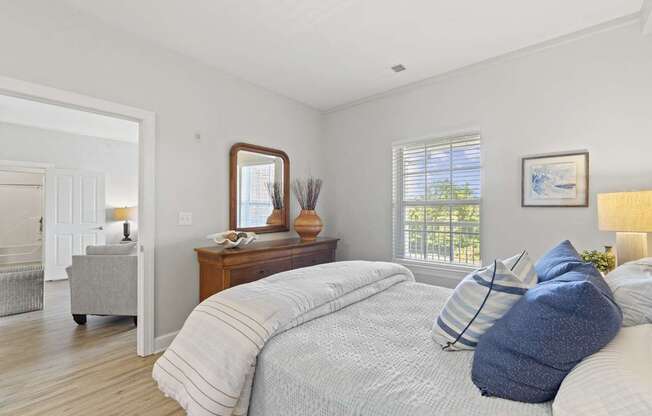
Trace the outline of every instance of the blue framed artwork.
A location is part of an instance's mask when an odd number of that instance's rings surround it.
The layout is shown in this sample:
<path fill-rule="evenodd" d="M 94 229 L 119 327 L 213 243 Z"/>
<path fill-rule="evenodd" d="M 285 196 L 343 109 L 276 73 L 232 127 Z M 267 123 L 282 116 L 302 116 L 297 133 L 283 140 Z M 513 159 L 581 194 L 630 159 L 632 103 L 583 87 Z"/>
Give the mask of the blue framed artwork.
<path fill-rule="evenodd" d="M 588 207 L 589 183 L 589 155 L 587 151 L 530 156 L 522 158 L 522 193 L 521 203 L 522 207 Z"/>

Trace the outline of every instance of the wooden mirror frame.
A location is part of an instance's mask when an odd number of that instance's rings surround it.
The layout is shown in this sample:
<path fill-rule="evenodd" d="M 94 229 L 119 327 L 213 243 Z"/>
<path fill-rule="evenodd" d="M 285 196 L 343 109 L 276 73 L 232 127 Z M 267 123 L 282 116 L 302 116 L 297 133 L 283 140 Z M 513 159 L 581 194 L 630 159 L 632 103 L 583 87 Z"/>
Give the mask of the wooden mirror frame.
<path fill-rule="evenodd" d="M 260 233 L 269 233 L 289 231 L 289 209 L 290 179 L 290 161 L 288 155 L 284 152 L 280 150 L 246 143 L 236 143 L 231 147 L 230 154 L 230 183 L 229 187 L 230 203 L 230 229 L 240 231 Z M 283 161 L 283 207 L 281 215 L 283 220 L 283 224 L 277 225 L 267 225 L 259 227 L 251 227 L 241 228 L 237 227 L 237 155 L 239 151 L 246 151 L 280 157 Z"/>

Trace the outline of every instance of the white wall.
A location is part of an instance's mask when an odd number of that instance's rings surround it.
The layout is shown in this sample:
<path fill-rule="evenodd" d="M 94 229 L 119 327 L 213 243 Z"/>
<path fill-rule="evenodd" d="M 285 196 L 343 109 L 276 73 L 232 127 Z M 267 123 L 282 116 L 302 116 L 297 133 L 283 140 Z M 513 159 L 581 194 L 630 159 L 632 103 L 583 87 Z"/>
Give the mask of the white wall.
<path fill-rule="evenodd" d="M 0 122 L 0 160 L 40 162 L 54 164 L 56 168 L 85 170 L 105 173 L 107 217 L 106 232 L 107 243 L 119 242 L 123 238 L 122 222 L 114 222 L 111 208 L 138 205 L 138 144 L 86 136 Z M 137 225 L 133 225 L 134 236 L 137 231 Z"/>
<path fill-rule="evenodd" d="M 289 153 L 292 177 L 321 172 L 320 137 L 320 114 L 305 106 L 242 81 L 189 59 L 105 26 L 99 21 L 80 15 L 56 2 L 33 0 L 0 0 L 0 75 L 80 93 L 157 112 L 157 168 L 156 326 L 155 333 L 159 336 L 179 329 L 189 313 L 198 302 L 198 266 L 193 248 L 205 245 L 204 235 L 228 228 L 228 151 L 233 143 L 241 141 L 278 148 Z M 177 226 L 178 211 L 193 212 L 193 227 Z M 194 138 L 195 132 L 201 132 L 202 139 L 198 143 Z"/>
<path fill-rule="evenodd" d="M 565 238 L 571 239 L 579 249 L 598 248 L 615 240 L 614 233 L 602 233 L 597 230 L 596 192 L 652 188 L 652 36 L 643 37 L 637 23 L 533 53 L 487 64 L 328 115 L 325 126 L 328 155 L 326 183 L 336 192 L 329 195 L 327 209 L 334 234 L 342 238 L 338 258 L 391 259 L 391 145 L 392 141 L 440 135 L 450 131 L 479 129 L 483 138 L 484 178 L 482 217 L 482 245 L 484 261 L 513 254 L 525 248 L 536 258 L 552 245 Z M 591 167 L 589 208 L 520 208 L 520 158 L 526 155 L 588 148 Z"/>

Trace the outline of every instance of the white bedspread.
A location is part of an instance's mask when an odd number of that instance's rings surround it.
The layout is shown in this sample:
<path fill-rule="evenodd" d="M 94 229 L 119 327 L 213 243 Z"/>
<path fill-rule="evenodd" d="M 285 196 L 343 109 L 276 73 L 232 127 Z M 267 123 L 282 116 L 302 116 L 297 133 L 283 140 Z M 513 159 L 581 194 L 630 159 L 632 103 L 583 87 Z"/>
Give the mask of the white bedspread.
<path fill-rule="evenodd" d="M 249 416 L 451 416 L 552 416 L 551 403 L 528 404 L 492 397 L 483 397 L 471 380 L 473 351 L 446 352 L 430 337 L 433 322 L 452 291 L 445 288 L 405 281 L 362 301 L 278 335 L 268 342 L 258 359 Z"/>
<path fill-rule="evenodd" d="M 382 291 L 400 282 L 415 280 L 410 272 L 402 266 L 392 263 L 353 261 L 333 263 L 285 272 L 256 282 L 228 289 L 205 300 L 192 312 L 174 341 L 154 366 L 153 375 L 163 393 L 173 398 L 192 416 L 247 415 L 257 356 L 269 339 L 279 333 L 321 316 L 329 314 Z"/>

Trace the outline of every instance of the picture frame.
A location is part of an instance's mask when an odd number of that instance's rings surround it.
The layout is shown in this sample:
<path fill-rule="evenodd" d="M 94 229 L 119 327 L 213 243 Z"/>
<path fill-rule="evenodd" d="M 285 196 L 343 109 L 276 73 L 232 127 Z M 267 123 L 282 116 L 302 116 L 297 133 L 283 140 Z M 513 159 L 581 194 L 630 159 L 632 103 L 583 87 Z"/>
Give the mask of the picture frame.
<path fill-rule="evenodd" d="M 589 151 L 574 151 L 570 152 L 556 153 L 523 157 L 521 169 L 521 207 L 589 207 Z"/>

